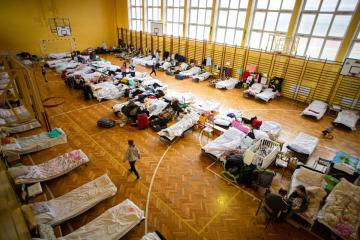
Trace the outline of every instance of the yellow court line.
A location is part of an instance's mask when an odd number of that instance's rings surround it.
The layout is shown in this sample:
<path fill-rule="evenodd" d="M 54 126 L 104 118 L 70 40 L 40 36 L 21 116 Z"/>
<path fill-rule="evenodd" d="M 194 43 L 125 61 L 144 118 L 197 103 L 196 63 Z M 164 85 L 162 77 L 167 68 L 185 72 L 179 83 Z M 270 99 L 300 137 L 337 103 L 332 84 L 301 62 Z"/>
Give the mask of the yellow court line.
<path fill-rule="evenodd" d="M 93 139 L 91 135 L 90 135 L 75 121 L 69 116 L 65 113 L 65 116 L 68 118 L 77 125 L 80 129 L 82 131 L 99 147 L 107 154 L 109 155 L 111 159 L 112 159 L 118 164 L 119 164 L 122 169 L 127 171 L 126 167 L 125 167 L 114 158 L 111 153 L 110 153 Z M 199 231 L 198 231 L 192 226 L 188 223 L 177 213 L 162 199 L 156 194 L 154 193 L 151 194 L 155 196 L 166 206 L 166 207 L 186 225 L 197 234 L 199 235 Z M 147 187 L 143 182 L 139 181 L 138 183 L 142 186 L 148 189 L 148 185 Z"/>

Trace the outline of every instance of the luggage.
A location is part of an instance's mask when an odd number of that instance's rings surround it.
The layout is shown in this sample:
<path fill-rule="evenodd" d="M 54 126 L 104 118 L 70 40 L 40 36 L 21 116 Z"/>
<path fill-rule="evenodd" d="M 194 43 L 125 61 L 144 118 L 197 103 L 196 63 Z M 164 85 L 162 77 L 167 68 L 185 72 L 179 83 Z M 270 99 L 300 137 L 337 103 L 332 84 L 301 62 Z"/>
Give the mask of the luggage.
<path fill-rule="evenodd" d="M 183 80 L 185 77 L 185 76 L 181 74 L 177 74 L 176 73 L 175 78 L 179 80 Z"/>
<path fill-rule="evenodd" d="M 89 86 L 91 85 L 85 85 L 83 89 L 84 97 L 85 100 L 90 100 L 94 98 L 91 87 Z"/>
<path fill-rule="evenodd" d="M 115 126 L 115 121 L 111 119 L 107 118 L 102 118 L 98 120 L 97 125 L 98 127 L 107 128 L 111 128 Z"/>
<path fill-rule="evenodd" d="M 144 129 L 148 127 L 148 118 L 147 114 L 143 113 L 141 115 L 140 113 L 137 117 L 137 125 L 139 129 Z"/>

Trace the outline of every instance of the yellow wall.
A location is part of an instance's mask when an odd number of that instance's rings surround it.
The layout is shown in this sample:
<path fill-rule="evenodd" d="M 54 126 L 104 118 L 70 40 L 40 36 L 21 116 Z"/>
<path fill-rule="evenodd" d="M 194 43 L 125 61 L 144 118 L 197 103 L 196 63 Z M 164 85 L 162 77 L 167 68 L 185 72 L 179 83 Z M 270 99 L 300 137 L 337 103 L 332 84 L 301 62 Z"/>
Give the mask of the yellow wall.
<path fill-rule="evenodd" d="M 130 29 L 129 28 L 128 20 L 129 22 L 128 15 L 128 1 L 126 0 L 115 0 L 116 2 L 116 12 L 117 26 L 120 28 Z"/>
<path fill-rule="evenodd" d="M 116 45 L 116 5 L 115 0 L 0 0 L 0 51 L 6 51 L 10 50 L 16 53 L 24 51 L 40 55 L 40 41 L 56 39 L 56 35 L 51 33 L 48 21 L 48 18 L 59 17 L 65 17 L 69 18 L 72 31 L 72 35 L 75 39 L 77 49 L 82 50 L 89 47 L 95 48 L 101 45 L 104 40 L 108 46 Z M 48 47 L 55 51 L 67 51 L 71 49 L 68 41 L 63 40 L 50 43 L 48 43 Z"/>

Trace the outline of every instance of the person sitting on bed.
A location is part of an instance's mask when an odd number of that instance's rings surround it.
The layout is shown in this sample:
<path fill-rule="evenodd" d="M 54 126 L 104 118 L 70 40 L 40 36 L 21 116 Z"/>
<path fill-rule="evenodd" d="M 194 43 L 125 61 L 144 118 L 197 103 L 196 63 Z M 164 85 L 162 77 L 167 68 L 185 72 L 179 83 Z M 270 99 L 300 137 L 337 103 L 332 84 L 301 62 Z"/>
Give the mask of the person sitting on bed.
<path fill-rule="evenodd" d="M 298 185 L 294 191 L 288 196 L 287 201 L 287 202 L 289 206 L 289 213 L 293 212 L 297 213 L 301 213 L 305 211 L 308 207 L 309 202 L 309 198 L 305 188 L 303 185 Z"/>
<path fill-rule="evenodd" d="M 282 222 L 284 215 L 282 215 L 288 211 L 288 205 L 286 199 L 286 194 L 289 193 L 285 190 L 281 188 L 280 188 L 278 192 L 278 194 L 267 191 L 265 194 L 265 200 L 264 200 L 267 207 L 271 209 L 271 210 L 277 217 L 276 222 L 280 223 L 281 222 Z"/>

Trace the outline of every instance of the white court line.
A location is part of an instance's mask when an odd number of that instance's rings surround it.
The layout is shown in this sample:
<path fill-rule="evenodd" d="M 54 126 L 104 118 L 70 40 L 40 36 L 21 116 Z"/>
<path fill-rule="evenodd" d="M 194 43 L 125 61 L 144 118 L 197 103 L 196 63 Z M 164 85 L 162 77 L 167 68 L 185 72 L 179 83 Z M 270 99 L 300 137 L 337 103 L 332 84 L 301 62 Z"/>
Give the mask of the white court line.
<path fill-rule="evenodd" d="M 239 110 L 243 112 L 252 111 L 280 111 L 295 112 L 301 112 L 300 110 L 284 109 L 246 109 L 242 110 Z"/>
<path fill-rule="evenodd" d="M 170 144 L 164 152 L 159 161 L 156 167 L 152 176 L 148 191 L 146 204 L 145 213 L 145 236 L 148 232 L 148 216 L 150 200 L 151 193 L 153 184 L 155 180 L 156 175 L 161 163 L 165 156 L 172 146 L 177 140 L 177 139 L 172 143 Z"/>

